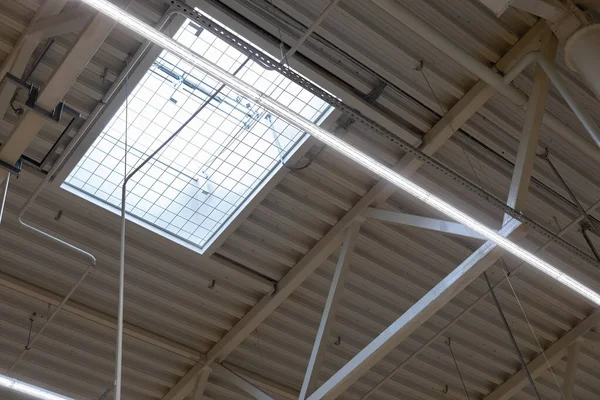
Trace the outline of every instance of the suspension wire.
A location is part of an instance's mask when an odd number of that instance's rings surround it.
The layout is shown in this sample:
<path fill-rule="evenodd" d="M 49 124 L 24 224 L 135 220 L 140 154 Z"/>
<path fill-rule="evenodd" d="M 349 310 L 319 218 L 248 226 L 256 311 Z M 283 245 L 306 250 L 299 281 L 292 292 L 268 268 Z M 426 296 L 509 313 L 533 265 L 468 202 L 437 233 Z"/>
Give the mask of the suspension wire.
<path fill-rule="evenodd" d="M 466 385 L 459 367 L 459 365 L 452 349 L 451 342 L 451 337 L 448 337 L 448 340 L 445 342 L 448 346 L 450 353 L 455 365 L 457 372 L 462 384 L 465 393 L 468 400 L 470 400 L 470 398 Z"/>
<path fill-rule="evenodd" d="M 551 169 L 567 192 L 581 214 L 592 230 L 600 237 L 600 229 L 596 223 L 592 220 L 585 210 L 582 205 L 568 185 L 554 164 L 551 160 L 549 156 L 549 151 L 546 147 L 545 153 L 540 156 L 542 157 L 548 164 Z M 594 249 L 591 250 L 596 253 Z"/>
<path fill-rule="evenodd" d="M 511 342 L 513 345 L 523 369 L 526 373 L 529 383 L 534 393 L 538 400 L 542 400 L 526 362 L 524 359 L 517 342 L 513 334 L 509 324 L 506 318 L 499 302 L 486 272 L 483 273 L 491 295 L 507 332 Z"/>
<path fill-rule="evenodd" d="M 551 373 L 555 382 L 562 399 L 566 400 L 565 396 L 562 389 L 562 385 L 560 384 L 552 366 L 549 361 L 541 344 L 533 326 L 530 321 L 520 300 L 518 296 L 510 278 L 511 274 L 504 271 L 505 276 L 508 283 L 519 307 L 526 321 L 540 351 L 540 354 L 544 357 L 545 363 L 548 369 Z"/>

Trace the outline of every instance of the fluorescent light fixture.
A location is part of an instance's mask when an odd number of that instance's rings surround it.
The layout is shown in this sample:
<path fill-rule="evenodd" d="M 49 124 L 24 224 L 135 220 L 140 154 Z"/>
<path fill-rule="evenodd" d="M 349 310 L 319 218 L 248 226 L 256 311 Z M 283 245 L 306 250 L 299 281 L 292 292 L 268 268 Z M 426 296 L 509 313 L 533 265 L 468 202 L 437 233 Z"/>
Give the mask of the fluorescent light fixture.
<path fill-rule="evenodd" d="M 580 294 L 595 304 L 600 305 L 600 294 L 591 289 L 518 245 L 409 180 L 328 132 L 288 109 L 258 90 L 242 81 L 163 34 L 124 11 L 106 0 L 80 0 L 156 44 L 169 51 L 195 66 L 207 74 L 227 85 L 254 101 L 295 126 L 307 132 L 325 144 L 331 147 L 405 191 L 453 219 L 463 224 L 492 242 Z"/>
<path fill-rule="evenodd" d="M 51 392 L 41 388 L 20 381 L 6 376 L 0 375 L 0 387 L 3 387 L 13 391 L 25 394 L 34 398 L 45 400 L 72 400 L 74 399 L 57 394 Z"/>

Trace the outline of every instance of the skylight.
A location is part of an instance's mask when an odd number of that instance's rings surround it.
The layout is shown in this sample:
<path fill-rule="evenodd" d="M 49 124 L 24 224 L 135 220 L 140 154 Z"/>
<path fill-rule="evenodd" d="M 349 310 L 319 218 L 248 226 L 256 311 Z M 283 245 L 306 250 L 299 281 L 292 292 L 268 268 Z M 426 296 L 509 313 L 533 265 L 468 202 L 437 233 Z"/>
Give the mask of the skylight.
<path fill-rule="evenodd" d="M 175 139 L 129 181 L 126 199 L 128 214 L 136 221 L 201 249 L 207 246 L 216 234 L 255 193 L 260 184 L 272 176 L 307 134 L 290 125 L 226 86 L 181 132 Z M 127 117 L 124 103 L 65 181 L 64 187 L 91 200 L 99 202 L 117 212 L 120 205 L 124 165 L 126 116 L 128 121 L 127 138 L 127 171 L 131 170 L 151 154 L 218 90 L 220 83 L 164 50 L 130 94 Z M 329 105 L 275 71 L 267 70 L 217 37 L 188 20 L 174 36 L 177 41 L 230 72 L 238 71 L 237 76 L 311 121 L 319 123 L 332 111 Z"/>

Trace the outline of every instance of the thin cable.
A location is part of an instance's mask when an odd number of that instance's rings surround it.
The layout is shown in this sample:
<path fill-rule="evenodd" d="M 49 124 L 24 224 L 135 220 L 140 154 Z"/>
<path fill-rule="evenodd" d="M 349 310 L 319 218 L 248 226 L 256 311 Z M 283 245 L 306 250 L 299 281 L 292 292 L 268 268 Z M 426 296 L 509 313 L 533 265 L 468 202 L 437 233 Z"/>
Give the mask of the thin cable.
<path fill-rule="evenodd" d="M 551 373 L 563 400 L 566 400 L 565 396 L 562 390 L 562 386 L 559 382 L 557 377 L 549 361 L 546 356 L 544 349 L 543 349 L 536 333 L 528 317 L 520 300 L 517 295 L 510 278 L 510 274 L 507 274 L 506 271 L 504 273 L 507 281 L 518 304 L 525 319 L 531 331 L 542 356 L 543 356 L 547 367 Z"/>
<path fill-rule="evenodd" d="M 534 393 L 538 400 L 542 400 L 526 362 L 525 361 L 519 347 L 513 334 L 509 324 L 506 318 L 488 277 L 486 271 L 483 274 L 489 289 L 489 291 L 497 308 L 502 321 L 505 327 L 511 342 L 513 345 L 523 369 L 526 372 L 527 378 Z"/>
<path fill-rule="evenodd" d="M 451 339 L 449 336 L 448 341 L 445 342 L 448 346 L 453 360 L 459 377 L 466 395 L 467 399 L 470 400 L 470 397 L 467 389 L 466 384 L 462 376 L 458 363 L 451 346 Z"/>

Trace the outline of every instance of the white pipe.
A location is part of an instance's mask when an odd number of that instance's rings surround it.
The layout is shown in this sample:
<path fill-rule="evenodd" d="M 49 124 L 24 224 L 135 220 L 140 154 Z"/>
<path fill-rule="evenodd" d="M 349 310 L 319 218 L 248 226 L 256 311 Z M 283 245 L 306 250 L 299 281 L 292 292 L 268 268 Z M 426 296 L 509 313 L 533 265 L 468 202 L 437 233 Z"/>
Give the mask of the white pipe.
<path fill-rule="evenodd" d="M 314 31 L 331 12 L 337 5 L 341 0 L 332 0 L 326 8 L 311 25 L 281 59 L 280 62 L 282 62 L 292 57 L 297 51 L 305 42 Z"/>
<path fill-rule="evenodd" d="M 503 78 L 508 82 L 514 80 L 526 67 L 532 63 L 537 62 L 544 71 L 559 92 L 588 132 L 598 147 L 600 147 L 600 130 L 595 121 L 584 108 L 579 105 L 569 91 L 565 83 L 559 75 L 555 66 L 539 50 L 528 54 L 521 59 L 515 65 Z"/>
<path fill-rule="evenodd" d="M 0 206 L 0 223 L 1 223 L 6 201 L 9 188 L 9 184 L 11 173 L 7 174 L 6 178 L 4 182 L 4 189 Z"/>
<path fill-rule="evenodd" d="M 15 367 L 19 361 L 23 358 L 27 351 L 31 349 L 34 344 L 41 336 L 44 331 L 47 327 L 61 310 L 77 289 L 81 285 L 85 279 L 91 272 L 95 265 L 90 265 L 86 270 L 80 277 L 67 294 L 48 318 L 37 333 L 25 347 L 24 349 L 10 367 L 8 368 L 7 372 L 11 372 Z"/>
<path fill-rule="evenodd" d="M 376 4 L 414 32 L 429 42 L 441 51 L 504 95 L 516 104 L 525 109 L 529 97 L 520 90 L 514 87 L 506 85 L 503 77 L 476 59 L 452 41 L 440 33 L 430 25 L 414 15 L 397 1 L 393 0 L 371 0 Z M 545 59 L 537 59 L 528 61 L 538 61 L 556 87 L 580 120 L 596 144 L 600 147 L 600 128 L 583 108 L 577 105 L 566 89 L 554 66 Z M 570 128 L 553 116 L 546 114 L 544 118 L 544 123 L 582 151 L 600 161 L 600 155 L 595 148 L 589 152 L 589 144 Z M 597 75 L 597 68 L 593 73 Z M 523 64 L 523 68 L 527 65 Z"/>
<path fill-rule="evenodd" d="M 579 72 L 600 101 L 600 24 L 593 24 L 585 27 L 574 33 L 567 41 L 565 45 L 565 58 L 569 67 L 575 71 Z"/>

